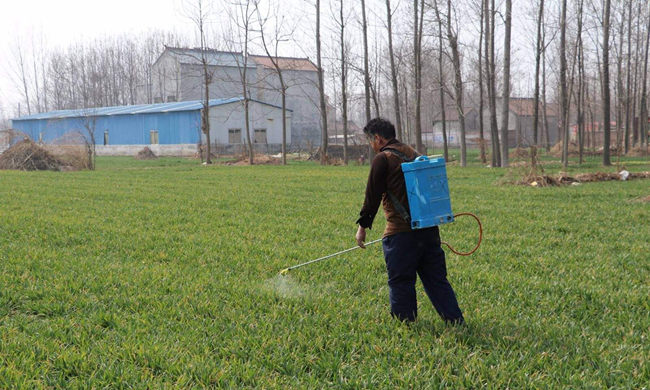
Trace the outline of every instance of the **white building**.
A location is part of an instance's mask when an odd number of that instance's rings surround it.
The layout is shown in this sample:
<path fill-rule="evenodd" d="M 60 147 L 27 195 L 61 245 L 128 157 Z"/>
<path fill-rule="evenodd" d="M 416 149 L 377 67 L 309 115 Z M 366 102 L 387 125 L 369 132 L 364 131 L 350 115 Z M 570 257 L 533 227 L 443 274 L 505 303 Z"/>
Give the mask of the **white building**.
<path fill-rule="evenodd" d="M 245 58 L 242 53 L 206 50 L 208 69 L 212 79 L 208 88 L 210 99 L 227 99 L 243 95 L 243 77 L 244 63 L 246 59 L 246 84 L 247 93 L 251 99 L 281 107 L 281 91 L 279 79 L 273 63 L 268 56 L 249 55 Z M 296 149 L 320 145 L 321 137 L 317 67 L 306 58 L 279 57 L 275 59 L 279 66 L 286 86 L 286 107 L 292 111 L 292 133 L 290 147 Z M 196 49 L 167 47 L 153 65 L 152 89 L 155 102 L 170 102 L 202 99 L 204 94 L 203 71 L 201 63 L 201 49 Z M 269 144 L 276 143 L 269 140 Z"/>

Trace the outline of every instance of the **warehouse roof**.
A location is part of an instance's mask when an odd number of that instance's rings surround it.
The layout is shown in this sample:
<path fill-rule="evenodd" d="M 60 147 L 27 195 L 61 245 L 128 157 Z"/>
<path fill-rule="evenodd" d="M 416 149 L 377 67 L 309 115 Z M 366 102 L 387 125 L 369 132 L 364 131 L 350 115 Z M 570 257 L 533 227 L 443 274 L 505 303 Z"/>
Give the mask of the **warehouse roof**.
<path fill-rule="evenodd" d="M 213 66 L 239 67 L 244 65 L 244 58 L 242 54 L 237 52 L 233 52 L 210 49 L 202 50 L 199 48 L 179 48 L 166 46 L 164 51 L 156 62 L 166 53 L 168 53 L 177 59 L 181 64 L 200 65 L 202 64 L 202 55 L 205 54 L 207 63 L 208 65 Z M 255 68 L 256 64 L 249 61 L 246 66 L 249 68 Z"/>
<path fill-rule="evenodd" d="M 14 119 L 14 121 L 27 120 L 56 119 L 92 116 L 104 116 L 161 113 L 200 110 L 203 106 L 201 100 L 188 101 L 165 103 L 122 106 L 104 107 L 82 109 L 62 110 L 54 111 L 29 115 Z M 208 102 L 210 107 L 218 106 L 242 101 L 243 97 L 236 97 L 227 99 L 212 99 Z M 260 101 L 250 99 L 248 100 L 277 108 L 281 107 Z M 293 111 L 288 109 L 286 111 Z"/>

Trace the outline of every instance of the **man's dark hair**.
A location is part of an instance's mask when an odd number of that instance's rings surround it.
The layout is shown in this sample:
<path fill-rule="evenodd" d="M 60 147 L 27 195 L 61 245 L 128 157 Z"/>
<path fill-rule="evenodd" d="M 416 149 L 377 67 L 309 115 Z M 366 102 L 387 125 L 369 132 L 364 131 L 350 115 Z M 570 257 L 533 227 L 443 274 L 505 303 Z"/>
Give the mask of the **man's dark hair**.
<path fill-rule="evenodd" d="M 363 130 L 365 134 L 370 135 L 378 135 L 384 138 L 389 140 L 395 138 L 395 128 L 393 124 L 389 121 L 385 119 L 381 118 L 374 118 L 369 121 L 366 125 Z"/>

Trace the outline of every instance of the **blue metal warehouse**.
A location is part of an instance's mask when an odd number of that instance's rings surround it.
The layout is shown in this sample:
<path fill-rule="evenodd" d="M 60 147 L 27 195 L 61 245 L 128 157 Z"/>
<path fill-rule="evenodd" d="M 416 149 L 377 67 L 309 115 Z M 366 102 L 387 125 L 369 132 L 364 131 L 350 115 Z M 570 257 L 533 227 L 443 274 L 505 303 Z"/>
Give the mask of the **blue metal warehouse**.
<path fill-rule="evenodd" d="M 63 110 L 25 116 L 12 120 L 12 127 L 29 135 L 32 139 L 50 142 L 70 132 L 79 131 L 85 134 L 88 129 L 94 129 L 95 137 L 97 144 L 103 144 L 102 140 L 110 140 L 111 145 L 139 145 L 151 143 L 151 132 L 156 131 L 156 143 L 163 144 L 195 144 L 199 142 L 200 132 L 200 113 L 202 106 L 201 100 L 169 103 L 107 107 L 73 110 Z M 213 99 L 209 102 L 210 107 L 219 106 L 242 101 L 242 97 L 227 99 Z"/>

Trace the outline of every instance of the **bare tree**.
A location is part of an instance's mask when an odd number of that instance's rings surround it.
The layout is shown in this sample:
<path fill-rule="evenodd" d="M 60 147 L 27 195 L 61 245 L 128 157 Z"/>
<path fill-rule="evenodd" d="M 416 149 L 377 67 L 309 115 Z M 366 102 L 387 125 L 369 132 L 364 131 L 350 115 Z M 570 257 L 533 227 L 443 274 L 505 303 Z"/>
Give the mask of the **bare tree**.
<path fill-rule="evenodd" d="M 199 41 L 198 56 L 188 51 L 184 54 L 194 57 L 200 63 L 202 83 L 201 84 L 202 92 L 201 127 L 201 131 L 206 140 L 206 149 L 205 164 L 212 164 L 211 155 L 210 126 L 210 95 L 209 91 L 213 78 L 213 70 L 210 69 L 208 56 L 210 51 L 207 41 L 207 26 L 208 20 L 212 11 L 210 0 L 193 0 L 183 3 L 186 15 L 192 22 L 197 29 Z"/>
<path fill-rule="evenodd" d="M 627 154 L 629 150 L 629 140 L 630 134 L 629 130 L 630 122 L 630 101 L 631 79 L 632 70 L 631 69 L 631 60 L 632 54 L 631 50 L 632 26 L 632 21 L 633 17 L 632 12 L 632 0 L 627 0 L 628 12 L 627 43 L 627 51 L 626 82 L 626 86 L 625 90 L 626 94 L 625 99 L 625 118 L 624 141 L 624 152 Z"/>
<path fill-rule="evenodd" d="M 395 62 L 395 55 L 393 45 L 392 16 L 392 12 L 390 2 L 390 0 L 386 0 L 387 22 L 388 36 L 389 52 L 389 56 L 391 67 L 391 78 L 393 90 L 393 95 L 395 115 L 395 121 L 397 126 L 398 138 L 403 141 L 402 119 L 400 113 L 400 105 L 398 81 L 397 72 Z"/>
<path fill-rule="evenodd" d="M 560 23 L 560 76 L 559 80 L 561 92 L 560 99 L 561 112 L 560 117 L 561 122 L 562 146 L 562 159 L 563 167 L 566 169 L 568 165 L 568 125 L 566 122 L 568 115 L 569 104 L 568 100 L 566 75 L 567 71 L 566 56 L 566 26 L 567 4 L 567 0 L 562 0 Z"/>
<path fill-rule="evenodd" d="M 454 83 L 456 107 L 458 114 L 460 130 L 460 136 L 461 158 L 460 164 L 463 168 L 467 165 L 466 150 L 465 127 L 465 117 L 463 105 L 463 87 L 462 74 L 458 44 L 458 37 L 457 32 L 452 27 L 451 13 L 452 14 L 451 0 L 447 0 L 447 37 L 452 54 L 452 62 L 454 70 Z"/>
<path fill-rule="evenodd" d="M 611 0 L 605 0 L 604 7 L 603 30 L 603 68 L 602 72 L 603 114 L 603 123 L 604 127 L 603 132 L 604 139 L 603 150 L 603 165 L 607 166 L 611 165 L 610 154 L 610 136 L 611 132 L 610 107 L 609 54 L 610 17 L 611 5 Z"/>
<path fill-rule="evenodd" d="M 540 68 L 541 56 L 543 48 L 542 43 L 542 22 L 544 15 L 544 0 L 539 0 L 537 23 L 537 32 L 536 41 L 535 58 L 536 62 L 535 69 L 534 100 L 533 131 L 533 141 L 531 144 L 531 161 L 533 165 L 536 163 L 536 154 L 538 142 L 539 115 L 540 99 L 539 100 L 540 89 L 539 81 L 540 75 Z"/>
<path fill-rule="evenodd" d="M 486 156 L 484 132 L 484 118 L 483 114 L 484 106 L 484 84 L 483 77 L 484 71 L 482 65 L 483 57 L 482 48 L 484 36 L 484 25 L 483 20 L 485 16 L 485 2 L 481 0 L 479 23 L 480 27 L 478 50 L 477 57 L 478 55 L 479 95 L 479 113 L 478 117 L 479 121 L 479 135 L 480 157 L 483 164 L 487 162 Z M 443 96 L 442 91 L 441 92 L 441 101 Z M 445 147 L 446 145 L 446 138 L 445 140 Z M 445 152 L 446 154 L 446 147 Z"/>
<path fill-rule="evenodd" d="M 438 74 L 439 88 L 440 110 L 441 124 L 443 143 L 443 153 L 445 161 L 449 161 L 448 150 L 448 141 L 446 129 L 445 92 L 443 62 L 443 56 L 444 50 L 442 28 L 442 20 L 437 0 L 434 0 L 434 10 L 436 14 L 438 29 L 438 41 L 439 45 L 438 56 Z"/>
<path fill-rule="evenodd" d="M 230 19 L 235 23 L 237 39 L 236 45 L 241 49 L 241 59 L 236 55 L 232 55 L 238 67 L 242 90 L 244 115 L 246 138 L 248 146 L 248 156 L 250 165 L 254 165 L 254 149 L 251 137 L 250 120 L 250 95 L 248 79 L 249 61 L 248 49 L 251 38 L 251 34 L 252 20 L 255 10 L 251 5 L 251 0 L 237 0 L 232 4 L 235 8 L 234 14 L 230 13 Z"/>
<path fill-rule="evenodd" d="M 371 117 L 370 104 L 370 100 L 371 86 L 369 68 L 368 41 L 367 28 L 368 28 L 367 21 L 365 0 L 361 0 L 362 24 L 362 29 L 364 57 L 364 88 L 365 110 L 365 114 L 366 124 L 370 121 Z M 372 146 L 368 145 L 368 152 L 369 158 L 373 153 Z M 378 104 L 376 105 L 377 116 L 379 116 Z"/>
<path fill-rule="evenodd" d="M 647 94 L 648 96 L 648 63 L 650 43 L 650 17 L 646 16 L 647 23 L 646 30 L 645 49 L 643 71 L 643 75 L 641 99 L 641 105 L 639 119 L 640 145 L 642 148 L 645 143 L 646 150 L 647 152 L 648 144 L 648 102 Z"/>
<path fill-rule="evenodd" d="M 265 28 L 267 17 L 263 18 L 259 6 L 259 2 L 255 2 L 255 8 L 257 13 L 260 30 L 260 36 L 265 53 L 271 62 L 280 85 L 281 102 L 282 112 L 282 144 L 281 148 L 282 160 L 282 164 L 286 166 L 286 153 L 287 123 L 286 118 L 287 112 L 286 101 L 288 85 L 285 81 L 282 67 L 280 66 L 280 62 L 278 54 L 278 49 L 281 42 L 289 40 L 293 32 L 287 33 L 282 33 L 282 27 L 287 24 L 284 14 L 281 16 L 278 8 L 274 14 L 276 19 L 274 25 L 274 30 L 270 40 L 266 38 Z M 272 55 L 269 45 L 273 45 L 274 50 Z"/>
<path fill-rule="evenodd" d="M 498 130 L 496 108 L 496 93 L 495 46 L 495 19 L 496 15 L 495 0 L 485 0 L 486 4 L 485 21 L 485 28 L 486 40 L 485 45 L 486 57 L 486 72 L 488 88 L 489 109 L 490 113 L 491 148 L 492 152 L 491 161 L 491 166 L 494 167 L 500 166 L 501 162 Z"/>
<path fill-rule="evenodd" d="M 503 86 L 504 90 L 503 95 L 502 116 L 501 137 L 501 167 L 507 167 L 509 162 L 508 153 L 508 130 L 509 110 L 510 88 L 510 55 L 511 37 L 512 15 L 512 0 L 506 0 L 505 34 L 504 37 L 504 55 Z"/>
<path fill-rule="evenodd" d="M 585 87 L 586 81 L 585 70 L 584 47 L 584 43 L 582 37 L 584 0 L 579 0 L 578 9 L 578 31 L 577 35 L 578 73 L 578 85 L 577 108 L 578 139 L 579 155 L 579 164 L 583 164 L 584 144 L 585 122 L 584 118 L 585 104 Z"/>
<path fill-rule="evenodd" d="M 322 64 L 321 53 L 320 15 L 320 0 L 316 0 L 316 36 L 317 58 L 317 63 L 319 83 L 320 104 L 321 118 L 321 124 L 322 128 L 321 131 L 321 165 L 326 165 L 328 160 L 327 155 L 327 145 L 328 141 L 327 126 L 327 110 L 325 98 L 325 89 Z"/>
<path fill-rule="evenodd" d="M 340 0 L 340 18 L 338 21 L 340 29 L 340 51 L 341 83 L 342 112 L 343 130 L 343 154 L 344 164 L 348 165 L 348 110 L 347 105 L 348 101 L 347 92 L 347 83 L 346 78 L 347 74 L 346 51 L 345 29 L 346 23 L 344 12 L 344 0 Z M 369 105 L 367 105 L 368 108 L 367 113 L 369 113 Z"/>
<path fill-rule="evenodd" d="M 422 63 L 422 30 L 424 10 L 424 0 L 413 0 L 414 10 L 414 35 L 413 40 L 414 82 L 415 104 L 415 139 L 416 149 L 421 153 L 425 153 L 424 146 L 422 140 L 421 109 L 421 101 L 422 83 L 421 79 Z"/>
<path fill-rule="evenodd" d="M 26 68 L 26 60 L 24 51 L 21 42 L 17 40 L 14 46 L 14 55 L 17 62 L 16 78 L 19 80 L 16 84 L 20 84 L 22 89 L 23 99 L 27 107 L 27 114 L 30 115 L 31 113 L 31 102 L 30 100 L 28 72 Z"/>

